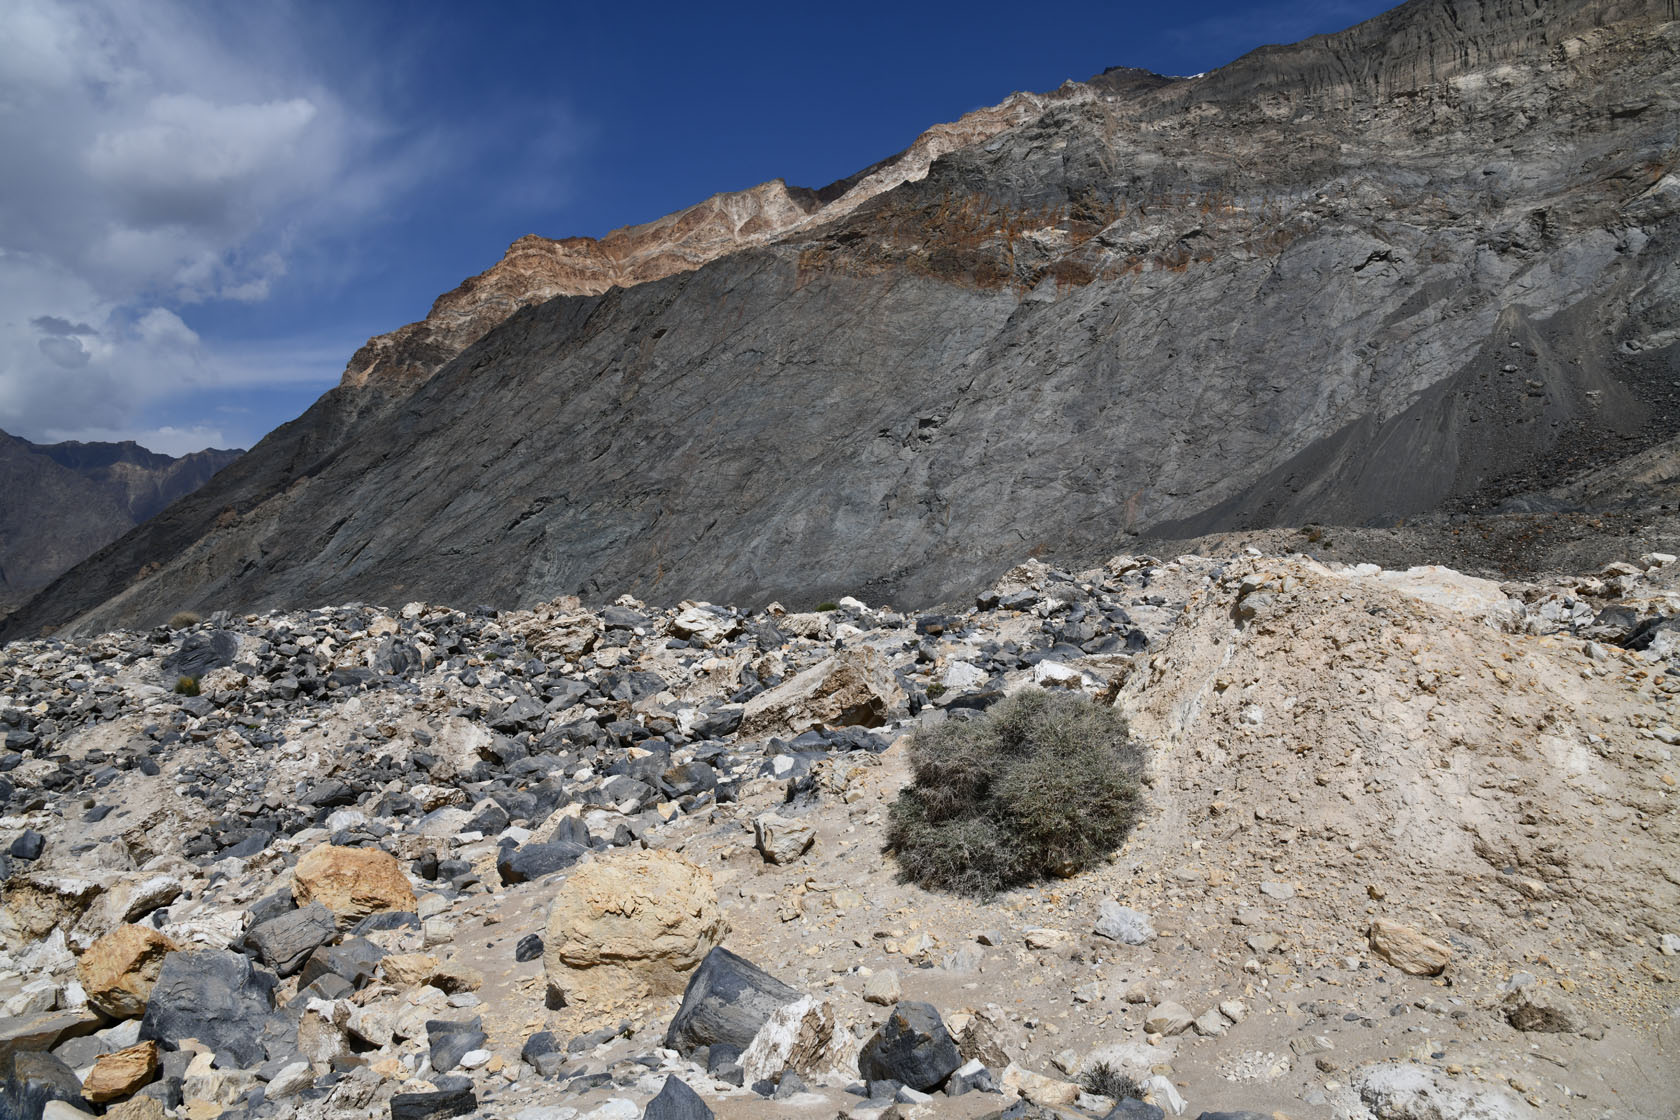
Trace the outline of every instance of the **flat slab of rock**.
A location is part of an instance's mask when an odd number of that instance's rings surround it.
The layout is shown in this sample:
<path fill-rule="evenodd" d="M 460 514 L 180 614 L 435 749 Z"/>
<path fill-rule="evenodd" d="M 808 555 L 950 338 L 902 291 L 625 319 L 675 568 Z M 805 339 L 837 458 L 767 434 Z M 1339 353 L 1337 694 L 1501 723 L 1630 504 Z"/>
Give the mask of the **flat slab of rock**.
<path fill-rule="evenodd" d="M 816 728 L 881 725 L 908 701 L 886 660 L 879 652 L 869 649 L 847 649 L 746 702 L 740 729 L 742 737 L 795 736 Z"/>
<path fill-rule="evenodd" d="M 301 908 L 285 913 L 254 925 L 245 935 L 242 943 L 281 976 L 288 976 L 301 969 L 311 953 L 337 935 L 337 923 L 334 913 L 318 901 Z"/>
<path fill-rule="evenodd" d="M 51 1050 L 67 1040 L 87 1035 L 99 1030 L 106 1021 L 92 1010 L 84 1008 L 14 1017 L 0 1022 L 0 1068 L 13 1054 L 24 1051 L 42 1051 Z"/>
<path fill-rule="evenodd" d="M 156 1041 L 145 1041 L 115 1052 L 101 1056 L 83 1081 L 83 1094 L 87 1100 L 96 1103 L 104 1103 L 128 1096 L 155 1079 L 158 1072 L 158 1047 Z"/>
<path fill-rule="evenodd" d="M 1372 922 L 1369 931 L 1369 943 L 1374 953 L 1407 974 L 1423 976 L 1432 976 L 1442 974 L 1453 955 L 1449 947 L 1426 936 L 1416 929 L 1379 917 Z"/>
<path fill-rule="evenodd" d="M 717 946 L 708 953 L 689 981 L 679 1010 L 670 1023 L 664 1045 L 686 1055 L 701 1047 L 723 1043 L 744 1051 L 774 1010 L 798 1000 L 801 993 L 726 949 Z"/>

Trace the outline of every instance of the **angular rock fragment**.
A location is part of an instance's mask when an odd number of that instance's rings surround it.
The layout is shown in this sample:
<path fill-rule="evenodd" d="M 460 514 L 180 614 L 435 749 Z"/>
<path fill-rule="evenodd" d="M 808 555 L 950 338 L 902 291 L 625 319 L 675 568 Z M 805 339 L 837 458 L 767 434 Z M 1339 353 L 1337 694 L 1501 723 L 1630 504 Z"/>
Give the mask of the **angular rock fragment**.
<path fill-rule="evenodd" d="M 864 1044 L 858 1060 L 859 1072 L 866 1080 L 894 1080 L 923 1092 L 934 1090 L 961 1065 L 963 1060 L 937 1011 L 930 1004 L 906 1001 L 895 1006 L 882 1028 Z"/>
<path fill-rule="evenodd" d="M 81 1084 L 74 1072 L 59 1059 L 48 1053 L 33 1051 L 21 1051 L 0 1059 L 0 1110 L 21 1120 L 37 1120 L 52 1101 L 59 1101 L 85 1111 L 89 1104 L 83 1097 Z"/>
<path fill-rule="evenodd" d="M 1101 902 L 1100 915 L 1094 929 L 1097 935 L 1125 944 L 1136 946 L 1146 944 L 1154 938 L 1155 933 L 1147 915 L 1108 899 Z"/>
<path fill-rule="evenodd" d="M 908 701 L 882 654 L 870 649 L 847 649 L 746 702 L 739 734 L 743 736 L 797 735 L 815 728 L 832 728 L 859 725 L 868 727 L 879 726 Z"/>
<path fill-rule="evenodd" d="M 274 976 L 253 968 L 250 960 L 235 952 L 213 950 L 170 953 L 165 959 L 149 998 L 140 1031 L 141 1038 L 173 1044 L 176 1039 L 191 1038 L 232 1059 L 235 1068 L 249 1068 L 262 1062 L 266 1055 L 263 1040 L 264 1025 L 273 1007 Z"/>
<path fill-rule="evenodd" d="M 395 857 L 377 848 L 350 848 L 322 844 L 300 859 L 294 871 L 293 892 L 300 907 L 317 900 L 334 914 L 340 928 L 347 928 L 375 913 L 413 911 L 417 905 L 414 892 Z"/>
<path fill-rule="evenodd" d="M 747 1047 L 773 1011 L 800 998 L 800 993 L 727 949 L 716 947 L 708 953 L 687 984 L 679 1010 L 669 1024 L 664 1045 L 686 1055 L 703 1046 L 714 1047 L 724 1043 L 739 1052 Z"/>
<path fill-rule="evenodd" d="M 302 968 L 311 953 L 337 935 L 337 924 L 333 912 L 317 901 L 304 907 L 267 920 L 252 927 L 244 936 L 243 945 L 280 976 L 288 976 Z"/>
<path fill-rule="evenodd" d="M 763 813 L 754 819 L 755 846 L 766 862 L 779 865 L 791 863 L 810 849 L 816 841 L 816 833 L 809 817 L 787 817 L 774 813 Z"/>
<path fill-rule="evenodd" d="M 83 1082 L 83 1095 L 93 1103 L 106 1103 L 132 1094 L 155 1078 L 159 1068 L 157 1042 L 145 1041 L 118 1051 L 100 1056 Z"/>
<path fill-rule="evenodd" d="M 1409 975 L 1429 976 L 1438 975 L 1444 971 L 1452 956 L 1451 948 L 1426 936 L 1416 929 L 1379 917 L 1371 923 L 1368 938 L 1373 952 Z"/>
<path fill-rule="evenodd" d="M 124 924 L 93 943 L 77 961 L 77 975 L 91 1005 L 113 1018 L 133 1018 L 144 1014 L 148 997 L 167 956 L 180 948 L 173 940 L 151 927 Z"/>
<path fill-rule="evenodd" d="M 650 1100 L 642 1114 L 642 1120 L 711 1120 L 714 1114 L 694 1090 L 685 1082 L 674 1076 L 668 1076 L 658 1094 Z"/>

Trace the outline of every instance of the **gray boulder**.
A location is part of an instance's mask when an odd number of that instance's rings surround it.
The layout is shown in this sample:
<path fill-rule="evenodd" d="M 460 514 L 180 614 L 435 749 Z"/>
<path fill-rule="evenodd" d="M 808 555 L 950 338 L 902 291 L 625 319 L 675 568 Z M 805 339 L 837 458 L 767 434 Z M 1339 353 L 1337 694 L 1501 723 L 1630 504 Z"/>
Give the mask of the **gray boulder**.
<path fill-rule="evenodd" d="M 336 920 L 332 912 L 319 902 L 285 913 L 254 925 L 244 936 L 243 945 L 280 976 L 287 976 L 298 971 L 313 952 L 337 934 Z"/>
<path fill-rule="evenodd" d="M 712 1120 L 714 1114 L 693 1089 L 677 1077 L 668 1076 L 661 1090 L 648 1104 L 643 1113 L 642 1120 Z"/>
<path fill-rule="evenodd" d="M 263 1039 L 265 1022 L 274 1006 L 273 990 L 277 979 L 272 974 L 255 968 L 246 957 L 231 951 L 208 950 L 170 953 L 165 959 L 148 1001 L 140 1032 L 141 1039 L 154 1039 L 172 1048 L 176 1039 L 194 1037 L 240 1069 L 260 1064 L 266 1057 Z"/>
<path fill-rule="evenodd" d="M 704 958 L 687 985 L 680 1008 L 669 1025 L 664 1045 L 686 1055 L 701 1046 L 725 1043 L 744 1050 L 773 1011 L 800 998 L 800 993 L 728 950 L 716 946 Z"/>
<path fill-rule="evenodd" d="M 859 1074 L 868 1081 L 894 1080 L 924 1093 L 935 1089 L 962 1065 L 963 1060 L 936 1009 L 925 1003 L 905 1001 L 896 1005 L 884 1026 L 866 1042 L 859 1057 Z"/>

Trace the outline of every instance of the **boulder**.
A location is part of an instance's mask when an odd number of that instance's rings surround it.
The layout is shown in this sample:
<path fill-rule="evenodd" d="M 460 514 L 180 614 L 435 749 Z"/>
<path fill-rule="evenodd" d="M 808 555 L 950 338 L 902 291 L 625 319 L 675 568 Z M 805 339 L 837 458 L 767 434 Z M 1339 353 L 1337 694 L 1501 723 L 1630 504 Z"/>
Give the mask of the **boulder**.
<path fill-rule="evenodd" d="M 863 997 L 866 1002 L 882 1006 L 893 1006 L 901 1000 L 901 988 L 899 976 L 895 970 L 885 969 L 876 972 L 869 977 L 864 986 Z"/>
<path fill-rule="evenodd" d="M 318 901 L 334 914 L 339 928 L 346 928 L 375 913 L 391 911 L 415 911 L 417 903 L 413 890 L 395 857 L 377 848 L 350 848 L 326 844 L 314 848 L 299 861 L 294 871 L 293 893 L 300 908 Z"/>
<path fill-rule="evenodd" d="M 938 1087 L 961 1065 L 963 1060 L 936 1009 L 925 1003 L 906 1001 L 896 1005 L 880 1030 L 866 1042 L 858 1059 L 860 1075 L 867 1081 L 892 1080 L 927 1093 Z"/>
<path fill-rule="evenodd" d="M 13 874 L 5 883 L 3 903 L 0 907 L 0 933 L 13 931 L 25 942 L 44 940 L 53 930 L 70 931 L 104 891 L 103 885 L 90 879 L 37 872 Z"/>
<path fill-rule="evenodd" d="M 0 1065 L 0 1115 L 28 1120 L 39 1118 L 50 1101 L 62 1101 L 84 1111 L 88 1106 L 82 1095 L 82 1086 L 75 1074 L 64 1062 L 48 1053 L 35 1051 L 22 1051 L 8 1056 Z"/>
<path fill-rule="evenodd" d="M 520 846 L 504 846 L 498 852 L 497 867 L 502 883 L 508 885 L 530 881 L 567 868 L 576 863 L 590 849 L 580 844 L 562 840 L 549 843 L 537 843 Z"/>
<path fill-rule="evenodd" d="M 1409 975 L 1432 976 L 1442 973 L 1451 959 L 1452 953 L 1449 947 L 1426 936 L 1416 929 L 1378 917 L 1369 926 L 1369 944 L 1374 953 Z"/>
<path fill-rule="evenodd" d="M 774 1010 L 800 999 L 800 993 L 732 952 L 720 947 L 711 949 L 689 981 L 679 1009 L 669 1025 L 664 1045 L 686 1055 L 703 1046 L 714 1047 L 721 1043 L 744 1051 Z"/>
<path fill-rule="evenodd" d="M 288 976 L 302 968 L 309 955 L 337 934 L 337 925 L 333 912 L 317 901 L 302 908 L 285 913 L 254 925 L 245 935 L 242 944 L 281 976 Z"/>
<path fill-rule="evenodd" d="M 811 1078 L 834 1074 L 849 1076 L 856 1072 L 857 1044 L 850 1032 L 839 1022 L 833 1005 L 827 1001 L 805 996 L 772 1012 L 738 1060 L 747 1084 L 779 1078 L 785 1070 L 792 1069 L 802 1077 Z"/>
<path fill-rule="evenodd" d="M 105 1025 L 105 1019 L 93 1010 L 85 1008 L 0 1018 L 0 1068 L 15 1053 L 23 1051 L 51 1050 L 68 1040 L 89 1035 Z"/>
<path fill-rule="evenodd" d="M 156 1041 L 143 1041 L 133 1046 L 99 1057 L 83 1082 L 83 1094 L 89 1102 L 104 1103 L 128 1096 L 155 1079 L 158 1071 L 158 1049 Z"/>
<path fill-rule="evenodd" d="M 754 822 L 755 846 L 766 862 L 779 865 L 793 862 L 813 846 L 816 839 L 816 831 L 807 817 L 786 817 L 770 812 L 758 815 Z"/>
<path fill-rule="evenodd" d="M 1048 1109 L 1062 1109 L 1071 1107 L 1077 1100 L 1081 1090 L 1078 1084 L 1046 1076 L 1023 1068 L 1012 1062 L 1005 1066 L 1002 1075 L 1003 1088 L 1006 1096 L 1019 1097 Z"/>
<path fill-rule="evenodd" d="M 144 1014 L 148 998 L 167 956 L 181 948 L 171 939 L 149 926 L 122 925 L 93 943 L 77 962 L 77 975 L 91 1005 L 114 1018 L 135 1018 Z"/>
<path fill-rule="evenodd" d="M 1148 943 L 1155 935 L 1148 915 L 1105 898 L 1102 902 L 1099 918 L 1094 929 L 1096 935 L 1128 945 L 1138 946 Z"/>
<path fill-rule="evenodd" d="M 1018 1051 L 1019 1034 L 1011 1023 L 1006 1012 L 997 1004 L 987 1004 L 981 1009 L 953 1019 L 954 1026 L 959 1018 L 965 1020 L 956 1029 L 956 1040 L 960 1054 L 966 1058 L 980 1061 L 990 1068 L 1001 1069 L 1009 1064 L 1011 1054 Z"/>
<path fill-rule="evenodd" d="M 1503 1091 L 1481 1088 L 1473 1083 L 1461 1085 L 1428 1068 L 1410 1064 L 1384 1063 L 1361 1068 L 1352 1079 L 1352 1087 L 1363 1104 L 1377 1117 L 1433 1117 L 1484 1120 L 1516 1120 L 1530 1113 Z"/>
<path fill-rule="evenodd" d="M 714 1114 L 693 1089 L 676 1076 L 668 1076 L 658 1094 L 650 1100 L 642 1114 L 642 1120 L 712 1120 Z"/>
<path fill-rule="evenodd" d="M 1194 1018 L 1183 1006 L 1173 1001 L 1164 1001 L 1152 1008 L 1146 1017 L 1144 1025 L 1147 1032 L 1167 1036 L 1172 1036 L 1182 1033 L 1192 1025 Z"/>
<path fill-rule="evenodd" d="M 341 977 L 354 988 L 361 988 L 375 976 L 379 965 L 386 955 L 386 951 L 365 938 L 353 937 L 336 946 L 322 946 L 310 954 L 298 975 L 299 988 L 307 986 L 328 973 Z"/>
<path fill-rule="evenodd" d="M 274 976 L 255 969 L 245 956 L 231 951 L 208 950 L 170 953 L 165 959 L 148 1000 L 140 1034 L 141 1038 L 172 1043 L 181 1038 L 194 1038 L 221 1055 L 230 1056 L 234 1068 L 249 1068 L 265 1060 L 263 1037 L 265 1021 L 273 1007 Z"/>
<path fill-rule="evenodd" d="M 873 649 L 847 649 L 746 702 L 739 734 L 744 738 L 775 735 L 796 736 L 814 728 L 857 726 L 879 726 L 908 701 L 884 656 Z"/>
<path fill-rule="evenodd" d="M 680 855 L 666 851 L 624 850 L 598 858 L 574 871 L 556 892 L 543 937 L 543 960 L 550 991 L 561 1004 L 604 1012 L 611 1004 L 643 1000 L 680 991 L 686 977 L 721 940 L 727 930 L 710 874 Z"/>

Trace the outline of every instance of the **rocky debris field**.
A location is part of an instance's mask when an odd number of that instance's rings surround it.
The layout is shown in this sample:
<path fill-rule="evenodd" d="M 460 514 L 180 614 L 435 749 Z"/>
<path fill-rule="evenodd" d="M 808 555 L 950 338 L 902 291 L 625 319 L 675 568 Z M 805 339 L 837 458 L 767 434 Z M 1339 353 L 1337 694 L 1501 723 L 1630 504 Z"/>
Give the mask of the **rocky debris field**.
<path fill-rule="evenodd" d="M 1119 557 L 1087 573 L 1023 565 L 961 612 L 904 614 L 846 599 L 814 613 L 555 601 L 524 612 L 352 605 L 3 647 L 0 716 L 0 1116 L 502 1118 L 1266 1116 L 1382 1119 L 1673 1116 L 1680 1101 L 1680 838 L 1673 810 L 1680 734 L 1680 564 L 1662 553 L 1547 584 L 1497 584 L 1436 567 L 1389 571 L 1248 551 L 1228 557 Z M 1146 817 L 1102 868 L 981 901 L 933 894 L 899 881 L 882 845 L 887 807 L 907 779 L 903 744 L 918 725 L 973 718 L 1014 689 L 1075 688 L 1124 711 L 1150 754 Z"/>

